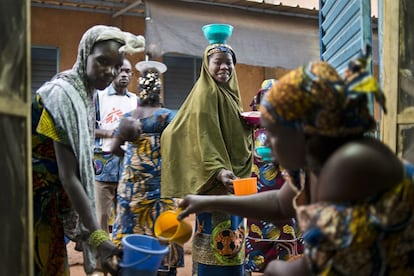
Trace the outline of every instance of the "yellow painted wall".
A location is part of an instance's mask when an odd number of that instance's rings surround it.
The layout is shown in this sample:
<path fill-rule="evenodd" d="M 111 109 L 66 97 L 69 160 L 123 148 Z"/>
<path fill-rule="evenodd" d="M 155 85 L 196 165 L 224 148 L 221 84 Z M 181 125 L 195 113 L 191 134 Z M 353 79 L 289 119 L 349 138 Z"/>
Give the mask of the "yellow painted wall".
<path fill-rule="evenodd" d="M 145 30 L 145 21 L 143 17 L 123 16 L 112 18 L 110 14 L 85 12 L 65 10 L 31 7 L 31 44 L 37 46 L 41 46 L 58 47 L 60 52 L 59 63 L 59 71 L 65 70 L 72 67 L 76 59 L 78 45 L 82 35 L 88 28 L 96 24 L 100 24 L 116 26 L 123 30 L 136 34 L 144 34 Z M 244 110 L 250 110 L 249 105 L 259 89 L 263 80 L 267 78 L 278 78 L 280 75 L 280 68 L 276 69 L 237 64 L 236 67 Z M 130 91 L 137 93 L 137 80 L 139 73 L 134 69 L 134 76 L 129 87 Z M 144 60 L 144 54 L 137 55 L 128 57 L 133 66 L 139 61 Z"/>

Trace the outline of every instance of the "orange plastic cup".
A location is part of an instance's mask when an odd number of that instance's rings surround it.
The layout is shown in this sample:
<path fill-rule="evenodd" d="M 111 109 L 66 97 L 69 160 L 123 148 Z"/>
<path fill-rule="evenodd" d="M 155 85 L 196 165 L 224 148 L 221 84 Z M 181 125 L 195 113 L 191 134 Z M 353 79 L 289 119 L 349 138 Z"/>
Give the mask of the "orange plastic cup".
<path fill-rule="evenodd" d="M 253 194 L 257 193 L 257 178 L 255 177 L 249 177 L 251 178 L 246 178 L 234 179 L 233 182 L 234 194 L 237 195 L 246 195 Z"/>
<path fill-rule="evenodd" d="M 191 222 L 187 219 L 189 218 L 178 221 L 177 217 L 181 210 L 171 210 L 165 211 L 159 215 L 155 222 L 154 227 L 154 233 L 157 238 L 163 241 L 174 242 L 178 244 L 182 245 L 188 241 L 192 237 L 193 228 Z"/>

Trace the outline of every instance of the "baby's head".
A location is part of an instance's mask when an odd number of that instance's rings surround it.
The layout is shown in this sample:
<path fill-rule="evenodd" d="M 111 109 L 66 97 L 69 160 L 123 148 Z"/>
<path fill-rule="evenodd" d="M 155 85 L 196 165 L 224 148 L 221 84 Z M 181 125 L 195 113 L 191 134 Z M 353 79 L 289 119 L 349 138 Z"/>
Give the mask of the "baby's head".
<path fill-rule="evenodd" d="M 129 141 L 133 141 L 140 137 L 141 131 L 141 124 L 139 120 L 134 119 L 130 117 L 125 117 L 127 118 L 122 118 L 119 124 L 119 136 L 124 140 Z"/>

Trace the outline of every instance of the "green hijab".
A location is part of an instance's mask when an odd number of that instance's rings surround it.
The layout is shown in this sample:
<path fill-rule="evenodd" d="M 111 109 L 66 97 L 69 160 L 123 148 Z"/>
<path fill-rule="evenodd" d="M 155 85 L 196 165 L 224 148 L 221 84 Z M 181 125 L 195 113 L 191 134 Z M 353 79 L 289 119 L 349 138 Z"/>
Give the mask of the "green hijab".
<path fill-rule="evenodd" d="M 163 197 L 172 197 L 181 198 L 188 194 L 226 194 L 227 191 L 223 183 L 216 180 L 216 175 L 222 169 L 232 170 L 236 176 L 241 178 L 250 176 L 252 163 L 252 131 L 242 124 L 240 117 L 242 109 L 236 73 L 234 69 L 228 83 L 217 83 L 210 74 L 208 70 L 208 52 L 219 45 L 209 45 L 204 51 L 203 62 L 200 76 L 187 98 L 179 110 L 176 116 L 166 129 L 162 132 L 161 143 L 162 167 L 161 172 L 161 193 Z M 227 47 L 232 51 L 228 45 L 220 45 Z"/>

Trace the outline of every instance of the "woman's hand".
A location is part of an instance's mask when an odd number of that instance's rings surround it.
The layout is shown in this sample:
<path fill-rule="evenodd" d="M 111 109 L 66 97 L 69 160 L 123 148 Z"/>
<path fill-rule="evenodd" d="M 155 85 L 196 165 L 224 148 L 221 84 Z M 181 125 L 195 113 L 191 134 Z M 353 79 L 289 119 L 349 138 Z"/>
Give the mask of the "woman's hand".
<path fill-rule="evenodd" d="M 193 213 L 195 213 L 206 212 L 211 211 L 211 202 L 214 197 L 215 196 L 193 195 L 188 195 L 184 197 L 184 199 L 179 203 L 178 207 L 182 210 L 176 219 L 181 220 Z"/>
<path fill-rule="evenodd" d="M 110 241 L 108 240 L 104 242 L 98 247 L 98 255 L 101 262 L 104 273 L 108 273 L 108 272 L 112 275 L 117 275 L 119 270 L 118 260 L 120 259 L 122 251 L 114 244 Z"/>
<path fill-rule="evenodd" d="M 224 169 L 222 169 L 217 175 L 217 180 L 218 180 L 224 184 L 226 188 L 230 193 L 234 193 L 233 183 L 233 179 L 237 179 L 239 177 L 236 177 L 232 171 Z"/>
<path fill-rule="evenodd" d="M 165 114 L 161 114 L 157 116 L 157 121 L 158 121 L 160 125 L 164 125 L 165 124 L 169 114 L 167 113 L 168 114 L 163 113 Z"/>

